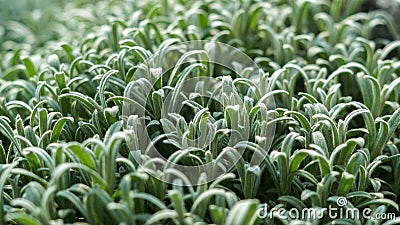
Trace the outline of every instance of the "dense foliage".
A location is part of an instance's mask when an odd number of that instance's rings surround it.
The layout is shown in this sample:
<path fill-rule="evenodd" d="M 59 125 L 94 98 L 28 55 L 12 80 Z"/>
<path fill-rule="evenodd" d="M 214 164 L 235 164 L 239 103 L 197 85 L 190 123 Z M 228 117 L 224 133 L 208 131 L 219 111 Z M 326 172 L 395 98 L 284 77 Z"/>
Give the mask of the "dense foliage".
<path fill-rule="evenodd" d="M 279 0 L 261 1 L 253 0 L 157 1 L 60 1 L 59 5 L 51 1 L 0 1 L 0 224 L 69 224 L 79 222 L 83 224 L 231 224 L 326 224 L 333 221 L 337 224 L 394 224 L 395 221 L 336 218 L 324 217 L 318 220 L 302 221 L 258 218 L 255 211 L 264 203 L 276 208 L 321 208 L 337 204 L 338 197 L 347 197 L 348 207 L 370 208 L 373 214 L 384 212 L 398 213 L 400 190 L 400 88 L 399 35 L 390 16 L 382 11 L 361 12 L 361 0 Z M 128 147 L 123 130 L 122 104 L 133 102 L 123 94 L 129 83 L 139 80 L 133 74 L 158 50 L 173 43 L 194 40 L 214 40 L 237 47 L 251 57 L 264 71 L 261 77 L 267 81 L 276 106 L 269 114 L 274 115 L 274 120 L 264 124 L 265 112 L 250 89 L 243 86 L 252 84 L 242 73 L 223 83 L 234 90 L 245 100 L 246 109 L 215 107 L 213 114 L 217 130 L 211 147 L 194 151 L 186 151 L 185 145 L 163 141 L 166 123 L 157 114 L 166 95 L 178 82 L 162 81 L 156 84 L 146 105 L 149 115 L 146 129 L 155 144 L 166 150 L 165 156 L 182 163 L 215 162 L 226 143 L 232 121 L 247 113 L 251 118 L 251 132 L 247 142 L 235 146 L 251 155 L 263 148 L 263 133 L 272 122 L 276 125 L 275 134 L 265 159 L 259 167 L 251 167 L 245 155 L 229 173 L 211 182 L 195 186 L 183 186 L 188 181 L 182 173 L 171 185 L 158 179 L 173 173 L 170 167 L 163 170 L 151 169 L 160 161 L 147 159 L 147 173 L 134 159 L 133 151 Z M 202 128 L 202 118 L 208 115 L 201 100 L 192 100 L 186 106 L 191 118 L 176 115 L 177 120 L 193 120 L 182 125 L 194 138 Z M 178 68 L 174 75 L 181 78 L 184 73 L 204 74 L 204 68 Z M 384 29 L 387 34 L 384 38 L 375 35 L 376 29 Z"/>

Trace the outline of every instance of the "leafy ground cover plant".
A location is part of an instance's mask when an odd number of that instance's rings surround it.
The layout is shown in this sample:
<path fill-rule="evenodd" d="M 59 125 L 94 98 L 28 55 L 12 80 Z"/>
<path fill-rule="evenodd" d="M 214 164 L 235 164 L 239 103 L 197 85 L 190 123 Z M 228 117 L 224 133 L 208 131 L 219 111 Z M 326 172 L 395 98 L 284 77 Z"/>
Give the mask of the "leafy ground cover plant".
<path fill-rule="evenodd" d="M 326 0 L 322 1 L 258 1 L 252 0 L 230 1 L 127 1 L 72 2 L 35 10 L 34 15 L 16 21 L 7 13 L 1 14 L 0 82 L 0 224 L 296 224 L 395 224 L 400 219 L 333 218 L 326 214 L 320 218 L 291 218 L 287 210 L 284 219 L 275 213 L 272 217 L 259 217 L 259 209 L 265 204 L 274 209 L 322 209 L 331 206 L 363 210 L 368 208 L 372 217 L 384 213 L 398 216 L 400 188 L 399 129 L 400 119 L 399 36 L 391 16 L 382 11 L 360 12 L 361 1 Z M 262 70 L 258 82 L 267 82 L 268 96 L 274 97 L 275 107 L 271 109 L 259 104 L 260 98 L 254 90 L 261 85 L 248 78 L 249 69 L 241 68 L 242 73 L 220 76 L 225 71 L 204 63 L 185 63 L 163 73 L 163 78 L 154 82 L 154 75 L 161 72 L 154 68 L 142 76 L 137 73 L 154 54 L 161 52 L 160 59 L 169 59 L 170 55 L 163 51 L 177 43 L 199 40 L 217 41 L 236 47 L 253 59 Z M 151 140 L 169 161 L 186 165 L 213 163 L 219 165 L 218 156 L 225 153 L 244 152 L 237 164 L 225 174 L 210 182 L 203 176 L 198 177 L 199 185 L 191 185 L 187 175 L 178 172 L 167 162 L 154 158 L 138 157 L 134 150 L 147 150 L 139 136 L 131 137 L 124 132 L 124 105 L 142 103 L 147 114 L 145 123 L 138 122 L 134 116 L 128 119 L 134 131 L 145 130 Z M 169 93 L 182 85 L 183 77 L 216 77 L 243 102 L 244 107 L 235 107 L 234 99 L 225 98 L 232 103 L 228 108 L 198 96 L 195 91 L 185 102 L 185 107 L 170 120 L 162 119 L 162 109 Z M 233 146 L 227 144 L 235 124 L 242 125 L 240 118 L 250 117 L 248 139 Z M 197 149 L 189 148 L 190 142 L 208 131 L 208 119 L 216 128 L 209 146 Z M 394 39 L 374 38 L 374 32 L 383 25 Z M 251 155 L 265 152 L 261 165 L 253 166 L 250 161 Z M 173 120 L 181 127 L 179 132 L 166 132 Z M 203 57 L 201 52 L 187 51 L 181 57 L 194 56 Z M 137 91 L 134 99 L 125 94 L 129 88 Z M 271 124 L 276 125 L 272 137 L 266 138 Z M 3 10 L 17 7 L 8 1 Z M 339 205 L 338 199 L 344 198 L 347 204 Z M 162 182 L 172 177 L 172 182 Z"/>

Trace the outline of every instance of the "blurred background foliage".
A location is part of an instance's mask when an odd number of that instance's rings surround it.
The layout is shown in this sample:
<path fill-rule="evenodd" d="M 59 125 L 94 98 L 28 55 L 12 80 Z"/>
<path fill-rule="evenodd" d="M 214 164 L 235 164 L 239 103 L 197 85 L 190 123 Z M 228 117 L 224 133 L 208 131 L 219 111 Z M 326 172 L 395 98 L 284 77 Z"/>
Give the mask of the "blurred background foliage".
<path fill-rule="evenodd" d="M 92 13 L 83 11 L 89 9 L 99 9 L 105 4 L 122 6 L 122 1 L 128 5 L 132 0 L 118 1 L 74 0 L 0 0 L 0 50 L 10 50 L 15 49 L 15 44 L 29 44 L 23 49 L 35 49 L 46 44 L 51 44 L 60 41 L 70 41 L 76 38 L 83 38 L 84 34 L 80 37 L 76 37 L 78 32 L 69 32 L 74 29 L 73 25 L 82 26 L 71 14 L 81 14 L 82 17 L 91 16 Z M 366 12 L 380 9 L 389 13 L 394 19 L 394 21 L 399 21 L 400 17 L 399 11 L 400 7 L 400 0 L 363 0 L 361 10 Z M 376 30 L 376 37 L 393 39 L 389 31 L 384 28 Z M 80 30 L 88 31 L 90 27 L 86 27 Z M 280 1 L 283 4 L 288 1 Z M 133 5 L 141 4 L 136 2 Z M 396 22 L 397 28 L 400 27 Z"/>
<path fill-rule="evenodd" d="M 31 45 L 32 50 L 44 45 L 49 42 L 55 42 L 59 40 L 65 40 L 67 36 L 64 34 L 71 33 L 77 33 L 75 32 L 68 32 L 68 27 L 63 27 L 63 21 L 71 19 L 68 15 L 68 12 L 77 12 L 81 9 L 94 4 L 99 1 L 93 0 L 74 0 L 72 1 L 66 0 L 0 0 L 0 50 L 8 50 L 13 49 L 13 45 L 25 43 Z"/>

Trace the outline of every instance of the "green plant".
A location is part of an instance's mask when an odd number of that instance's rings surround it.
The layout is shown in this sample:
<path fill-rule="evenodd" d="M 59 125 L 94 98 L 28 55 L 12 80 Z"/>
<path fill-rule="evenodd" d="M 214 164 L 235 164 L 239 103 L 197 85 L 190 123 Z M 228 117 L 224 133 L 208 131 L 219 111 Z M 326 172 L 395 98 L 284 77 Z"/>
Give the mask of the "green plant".
<path fill-rule="evenodd" d="M 275 209 L 318 209 L 337 204 L 338 197 L 346 197 L 349 208 L 371 208 L 371 215 L 382 213 L 399 213 L 400 177 L 400 114 L 399 41 L 372 38 L 378 26 L 386 26 L 396 40 L 399 35 L 391 17 L 383 11 L 360 12 L 361 1 L 326 0 L 322 1 L 243 0 L 191 1 L 61 1 L 7 2 L 0 0 L 0 182 L 0 224 L 298 224 L 390 224 L 398 222 L 398 218 L 393 221 L 359 219 L 331 218 L 326 214 L 318 220 L 269 218 L 263 219 L 257 216 L 257 209 L 265 203 Z M 188 51 L 175 46 L 183 42 L 198 40 L 218 41 L 234 46 L 252 58 L 263 71 L 254 71 L 239 61 L 234 64 L 237 74 L 205 61 L 213 57 L 204 50 Z M 218 78 L 225 93 L 220 103 L 201 95 L 213 91 L 203 82 L 196 82 L 193 93 L 182 92 L 188 78 Z M 205 173 L 194 178 L 174 168 L 175 163 L 185 165 L 211 164 L 214 173 L 222 170 L 225 174 L 210 181 Z M 162 110 L 170 95 L 184 103 L 181 111 L 165 116 Z M 125 119 L 124 110 L 128 105 L 141 110 L 147 115 L 143 118 L 133 115 Z M 155 146 L 161 151 L 164 159 L 141 155 L 140 151 L 149 151 Z M 229 139 L 235 135 L 249 136 L 229 146 Z M 162 63 L 177 62 L 169 71 L 161 71 Z M 229 171 L 226 159 L 239 159 Z M 262 159 L 258 165 L 251 164 L 254 154 Z M 265 103 L 273 97 L 275 108 Z M 13 17 L 11 11 L 25 17 Z M 182 53 L 175 59 L 174 51 Z M 200 145 L 210 140 L 208 147 Z"/>

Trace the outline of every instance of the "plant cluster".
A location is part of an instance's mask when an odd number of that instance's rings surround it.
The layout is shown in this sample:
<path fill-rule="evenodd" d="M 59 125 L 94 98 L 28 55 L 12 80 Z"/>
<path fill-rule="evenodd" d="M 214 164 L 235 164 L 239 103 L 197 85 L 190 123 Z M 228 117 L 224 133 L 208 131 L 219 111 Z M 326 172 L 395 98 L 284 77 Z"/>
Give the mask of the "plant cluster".
<path fill-rule="evenodd" d="M 400 190 L 400 88 L 399 35 L 390 16 L 382 11 L 360 12 L 361 0 L 281 0 L 259 1 L 255 0 L 145 1 L 79 1 L 37 10 L 29 17 L 16 21 L 1 16 L 0 42 L 0 224 L 206 224 L 231 225 L 256 224 L 394 224 L 395 221 L 335 218 L 324 217 L 318 220 L 282 219 L 260 219 L 256 210 L 265 203 L 274 208 L 322 208 L 337 204 L 338 197 L 346 197 L 348 204 L 344 207 L 372 210 L 371 215 L 386 212 L 398 213 Z M 217 41 L 236 47 L 252 58 L 263 70 L 254 82 L 246 68 L 240 68 L 241 73 L 222 77 L 223 69 L 201 62 L 177 65 L 154 83 L 155 67 L 138 77 L 137 72 L 157 51 L 159 59 L 168 59 L 169 55 L 161 50 L 178 43 L 199 40 Z M 228 107 L 195 95 L 186 96 L 185 107 L 169 120 L 162 118 L 163 101 L 187 78 L 203 76 L 221 79 L 223 89 L 231 90 L 231 95 L 224 97 Z M 169 162 L 191 165 L 219 162 L 218 157 L 226 153 L 244 153 L 232 170 L 211 182 L 200 182 L 207 177 L 198 177 L 200 185 L 190 185 L 186 175 L 175 171 Z M 133 116 L 127 119 L 136 130 L 145 130 L 151 139 L 151 143 L 141 143 L 141 137 L 124 133 L 124 105 L 142 103 L 147 114 L 145 123 L 139 123 Z M 142 150 L 156 145 L 168 162 L 144 157 L 140 166 L 134 150 Z M 248 139 L 229 147 L 227 142 L 232 135 L 232 127 L 237 125 L 249 127 Z M 208 121 L 212 121 L 211 144 L 203 148 L 191 148 L 191 142 L 211 129 Z M 374 30 L 385 26 L 391 38 L 374 38 Z M 267 152 L 259 166 L 253 166 L 250 161 L 251 155 Z M 274 97 L 275 107 L 271 109 L 261 102 L 267 97 Z M 261 96 L 255 90 L 265 83 L 268 90 L 267 96 Z M 183 56 L 205 57 L 202 52 L 188 51 Z M 172 121 L 179 125 L 179 131 L 167 133 Z M 137 91 L 130 99 L 125 92 L 129 87 Z M 174 176 L 173 182 L 163 182 L 164 177 Z M 266 137 L 274 125 L 273 139 Z M 244 107 L 234 107 L 242 100 Z M 243 122 L 243 117 L 249 117 L 248 123 Z M 156 164 L 163 164 L 162 170 Z"/>

